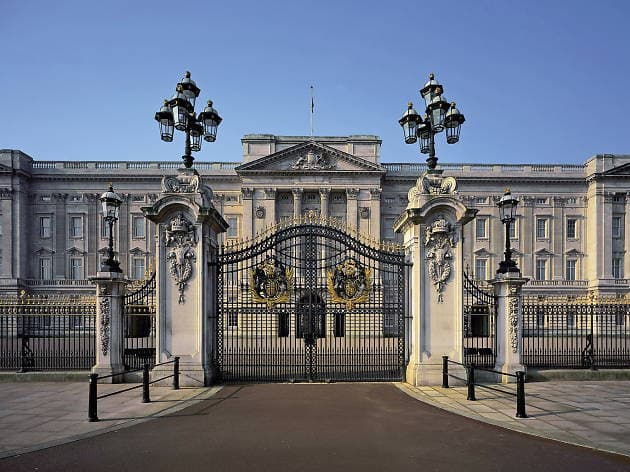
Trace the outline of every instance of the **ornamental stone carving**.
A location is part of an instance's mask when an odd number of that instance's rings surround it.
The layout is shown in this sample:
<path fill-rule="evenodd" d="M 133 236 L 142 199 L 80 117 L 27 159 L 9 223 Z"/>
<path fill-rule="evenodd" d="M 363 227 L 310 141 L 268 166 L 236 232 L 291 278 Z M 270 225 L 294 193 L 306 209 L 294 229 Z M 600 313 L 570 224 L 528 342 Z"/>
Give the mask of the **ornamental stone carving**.
<path fill-rule="evenodd" d="M 508 299 L 508 318 L 507 322 L 509 327 L 509 341 L 513 353 L 518 353 L 518 328 L 519 306 L 519 289 L 513 286 L 509 288 Z"/>
<path fill-rule="evenodd" d="M 276 195 L 276 188 L 264 188 L 265 196 L 268 199 L 275 199 Z"/>
<path fill-rule="evenodd" d="M 428 274 L 438 294 L 438 303 L 444 302 L 442 293 L 452 271 L 451 261 L 453 257 L 451 249 L 455 247 L 455 236 L 451 225 L 443 215 L 438 215 L 436 219 L 431 224 L 427 226 L 425 234 L 425 246 Z"/>
<path fill-rule="evenodd" d="M 170 221 L 165 232 L 165 238 L 167 249 L 167 258 L 169 270 L 171 276 L 178 288 L 179 294 L 178 304 L 185 303 L 184 293 L 188 282 L 192 276 L 193 272 L 193 264 L 196 260 L 195 252 L 193 248 L 197 243 L 196 229 L 193 223 L 187 220 L 182 212 L 173 217 Z"/>
<path fill-rule="evenodd" d="M 320 151 L 316 152 L 310 148 L 306 153 L 300 154 L 296 160 L 291 166 L 292 169 L 299 170 L 325 170 L 332 169 L 336 166 L 332 162 L 328 154 Z"/>
<path fill-rule="evenodd" d="M 382 189 L 378 188 L 371 188 L 370 190 L 369 188 L 370 196 L 371 200 L 380 200 L 382 191 Z"/>
<path fill-rule="evenodd" d="M 173 176 L 164 176 L 161 185 L 163 193 L 195 193 L 200 190 L 201 184 L 200 176 L 192 173 L 183 173 L 175 177 Z"/>
<path fill-rule="evenodd" d="M 265 215 L 265 208 L 262 206 L 258 206 L 255 211 L 255 215 L 257 219 L 264 219 Z"/>
<path fill-rule="evenodd" d="M 242 194 L 244 199 L 249 199 L 253 198 L 254 188 L 244 187 L 241 190 Z"/>
<path fill-rule="evenodd" d="M 370 209 L 367 207 L 360 207 L 359 212 L 360 217 L 363 219 L 368 219 L 370 215 Z"/>
<path fill-rule="evenodd" d="M 100 331 L 101 351 L 104 356 L 108 355 L 110 343 L 110 336 L 111 314 L 110 297 L 102 297 L 99 303 L 100 317 Z M 107 292 L 102 290 L 101 290 L 101 295 Z"/>
<path fill-rule="evenodd" d="M 346 190 L 347 198 L 350 199 L 357 199 L 360 191 L 360 189 L 356 188 L 347 188 Z"/>

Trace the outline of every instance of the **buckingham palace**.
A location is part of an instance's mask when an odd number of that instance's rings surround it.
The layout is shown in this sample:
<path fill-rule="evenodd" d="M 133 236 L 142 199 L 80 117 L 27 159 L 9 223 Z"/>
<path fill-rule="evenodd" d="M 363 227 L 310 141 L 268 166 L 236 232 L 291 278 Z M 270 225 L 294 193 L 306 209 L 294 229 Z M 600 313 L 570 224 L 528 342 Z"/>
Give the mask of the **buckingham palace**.
<path fill-rule="evenodd" d="M 439 168 L 457 180 L 456 196 L 468 207 L 478 210 L 476 218 L 463 229 L 463 253 L 468 272 L 477 280 L 491 279 L 503 257 L 504 229 L 496 203 L 507 186 L 520 201 L 517 218 L 511 229 L 513 257 L 529 281 L 524 290 L 553 294 L 568 294 L 589 291 L 623 294 L 627 290 L 630 258 L 626 256 L 630 239 L 625 236 L 630 230 L 630 155 L 599 154 L 585 159 L 583 164 L 477 164 L 440 162 Z M 47 161 L 44 156 L 32 157 L 18 150 L 0 150 L 0 228 L 2 241 L 0 259 L 0 289 L 6 293 L 60 291 L 71 293 L 94 291 L 87 278 L 94 275 L 107 252 L 108 230 L 101 215 L 99 197 L 110 183 L 123 198 L 119 220 L 114 228 L 115 252 L 124 273 L 131 279 L 142 279 L 155 265 L 155 225 L 144 217 L 142 209 L 157 199 L 163 177 L 177 172 L 180 162 L 134 161 Z M 394 232 L 395 223 L 408 204 L 408 191 L 427 167 L 420 163 L 397 163 L 395 156 L 380 156 L 381 139 L 372 135 L 333 137 L 280 136 L 252 133 L 242 138 L 242 159 L 229 162 L 197 162 L 194 167 L 212 192 L 212 204 L 230 226 L 220 239 L 226 242 L 250 238 L 276 224 L 306 215 L 335 219 L 374 241 L 402 243 L 402 236 Z"/>

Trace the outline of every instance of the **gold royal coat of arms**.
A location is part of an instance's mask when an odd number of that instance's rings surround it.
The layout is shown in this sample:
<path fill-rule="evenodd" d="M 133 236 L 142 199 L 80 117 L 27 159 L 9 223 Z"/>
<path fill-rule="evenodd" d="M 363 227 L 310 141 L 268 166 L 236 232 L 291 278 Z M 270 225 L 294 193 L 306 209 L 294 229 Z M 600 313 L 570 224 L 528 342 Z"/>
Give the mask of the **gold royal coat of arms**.
<path fill-rule="evenodd" d="M 249 288 L 253 301 L 257 303 L 265 303 L 270 310 L 275 304 L 288 302 L 293 283 L 293 270 L 285 268 L 283 264 L 274 257 L 269 257 L 255 268 L 249 270 Z"/>
<path fill-rule="evenodd" d="M 360 263 L 353 258 L 348 257 L 343 262 L 327 272 L 327 286 L 331 301 L 334 303 L 345 303 L 347 311 L 353 309 L 354 305 L 368 301 L 371 287 L 371 270 L 362 266 Z"/>

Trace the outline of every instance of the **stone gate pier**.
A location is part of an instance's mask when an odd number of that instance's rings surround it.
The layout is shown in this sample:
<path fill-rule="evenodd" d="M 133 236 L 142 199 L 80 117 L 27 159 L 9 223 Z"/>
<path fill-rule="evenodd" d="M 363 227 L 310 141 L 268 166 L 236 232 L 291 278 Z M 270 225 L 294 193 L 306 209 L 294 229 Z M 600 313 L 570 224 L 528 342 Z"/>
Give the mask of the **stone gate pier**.
<path fill-rule="evenodd" d="M 160 195 L 153 205 L 142 209 L 146 217 L 156 224 L 156 295 L 157 305 L 156 362 L 160 363 L 172 360 L 174 356 L 180 356 L 180 384 L 184 386 L 206 386 L 212 383 L 215 373 L 216 334 L 213 328 L 216 315 L 216 267 L 211 263 L 216 259 L 217 235 L 227 229 L 228 225 L 211 203 L 212 193 L 209 187 L 203 185 L 201 178 L 194 169 L 181 169 L 177 177 L 163 177 Z M 172 371 L 172 365 L 158 366 L 152 370 L 152 377 L 156 379 L 170 375 Z"/>
<path fill-rule="evenodd" d="M 442 381 L 442 356 L 447 356 L 454 361 L 463 362 L 463 306 L 462 295 L 463 249 L 462 238 L 464 225 L 475 217 L 477 210 L 468 208 L 456 197 L 456 180 L 452 177 L 442 177 L 442 170 L 427 170 L 408 193 L 408 206 L 394 226 L 396 232 L 403 233 L 405 246 L 409 260 L 412 264 L 408 284 L 411 301 L 410 307 L 412 320 L 410 337 L 411 343 L 406 379 L 411 385 L 439 385 Z M 453 366 L 449 370 L 459 377 L 465 378 L 464 368 Z"/>

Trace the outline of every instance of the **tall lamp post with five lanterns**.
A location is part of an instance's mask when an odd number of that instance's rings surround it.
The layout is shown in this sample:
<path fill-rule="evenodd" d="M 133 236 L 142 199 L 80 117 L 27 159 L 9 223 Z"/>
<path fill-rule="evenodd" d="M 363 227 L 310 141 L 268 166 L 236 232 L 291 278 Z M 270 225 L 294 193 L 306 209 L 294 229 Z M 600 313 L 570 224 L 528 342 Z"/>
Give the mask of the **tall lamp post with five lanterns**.
<path fill-rule="evenodd" d="M 448 144 L 456 144 L 459 140 L 461 126 L 465 120 L 464 115 L 459 112 L 454 101 L 449 103 L 443 95 L 443 87 L 435 79 L 434 74 L 429 74 L 429 80 L 420 91 L 420 93 L 426 104 L 424 119 L 413 109 L 413 102 L 408 102 L 408 108 L 398 122 L 403 127 L 405 144 L 415 144 L 420 137 L 420 152 L 430 156 L 426 159 L 429 171 L 433 171 L 436 167 L 438 159 L 435 153 L 435 136 L 446 129 L 446 140 Z"/>
<path fill-rule="evenodd" d="M 155 120 L 159 122 L 160 136 L 164 142 L 173 142 L 174 129 L 185 132 L 186 137 L 185 144 L 185 152 L 182 157 L 185 168 L 191 168 L 194 158 L 191 153 L 200 151 L 202 138 L 207 142 L 212 142 L 216 140 L 217 129 L 222 120 L 217 111 L 213 107 L 213 103 L 210 99 L 202 112 L 197 115 L 194 110 L 196 98 L 200 95 L 200 90 L 191 78 L 191 74 L 187 71 L 176 87 L 176 92 L 170 100 L 164 100 L 164 104 L 155 115 Z"/>

